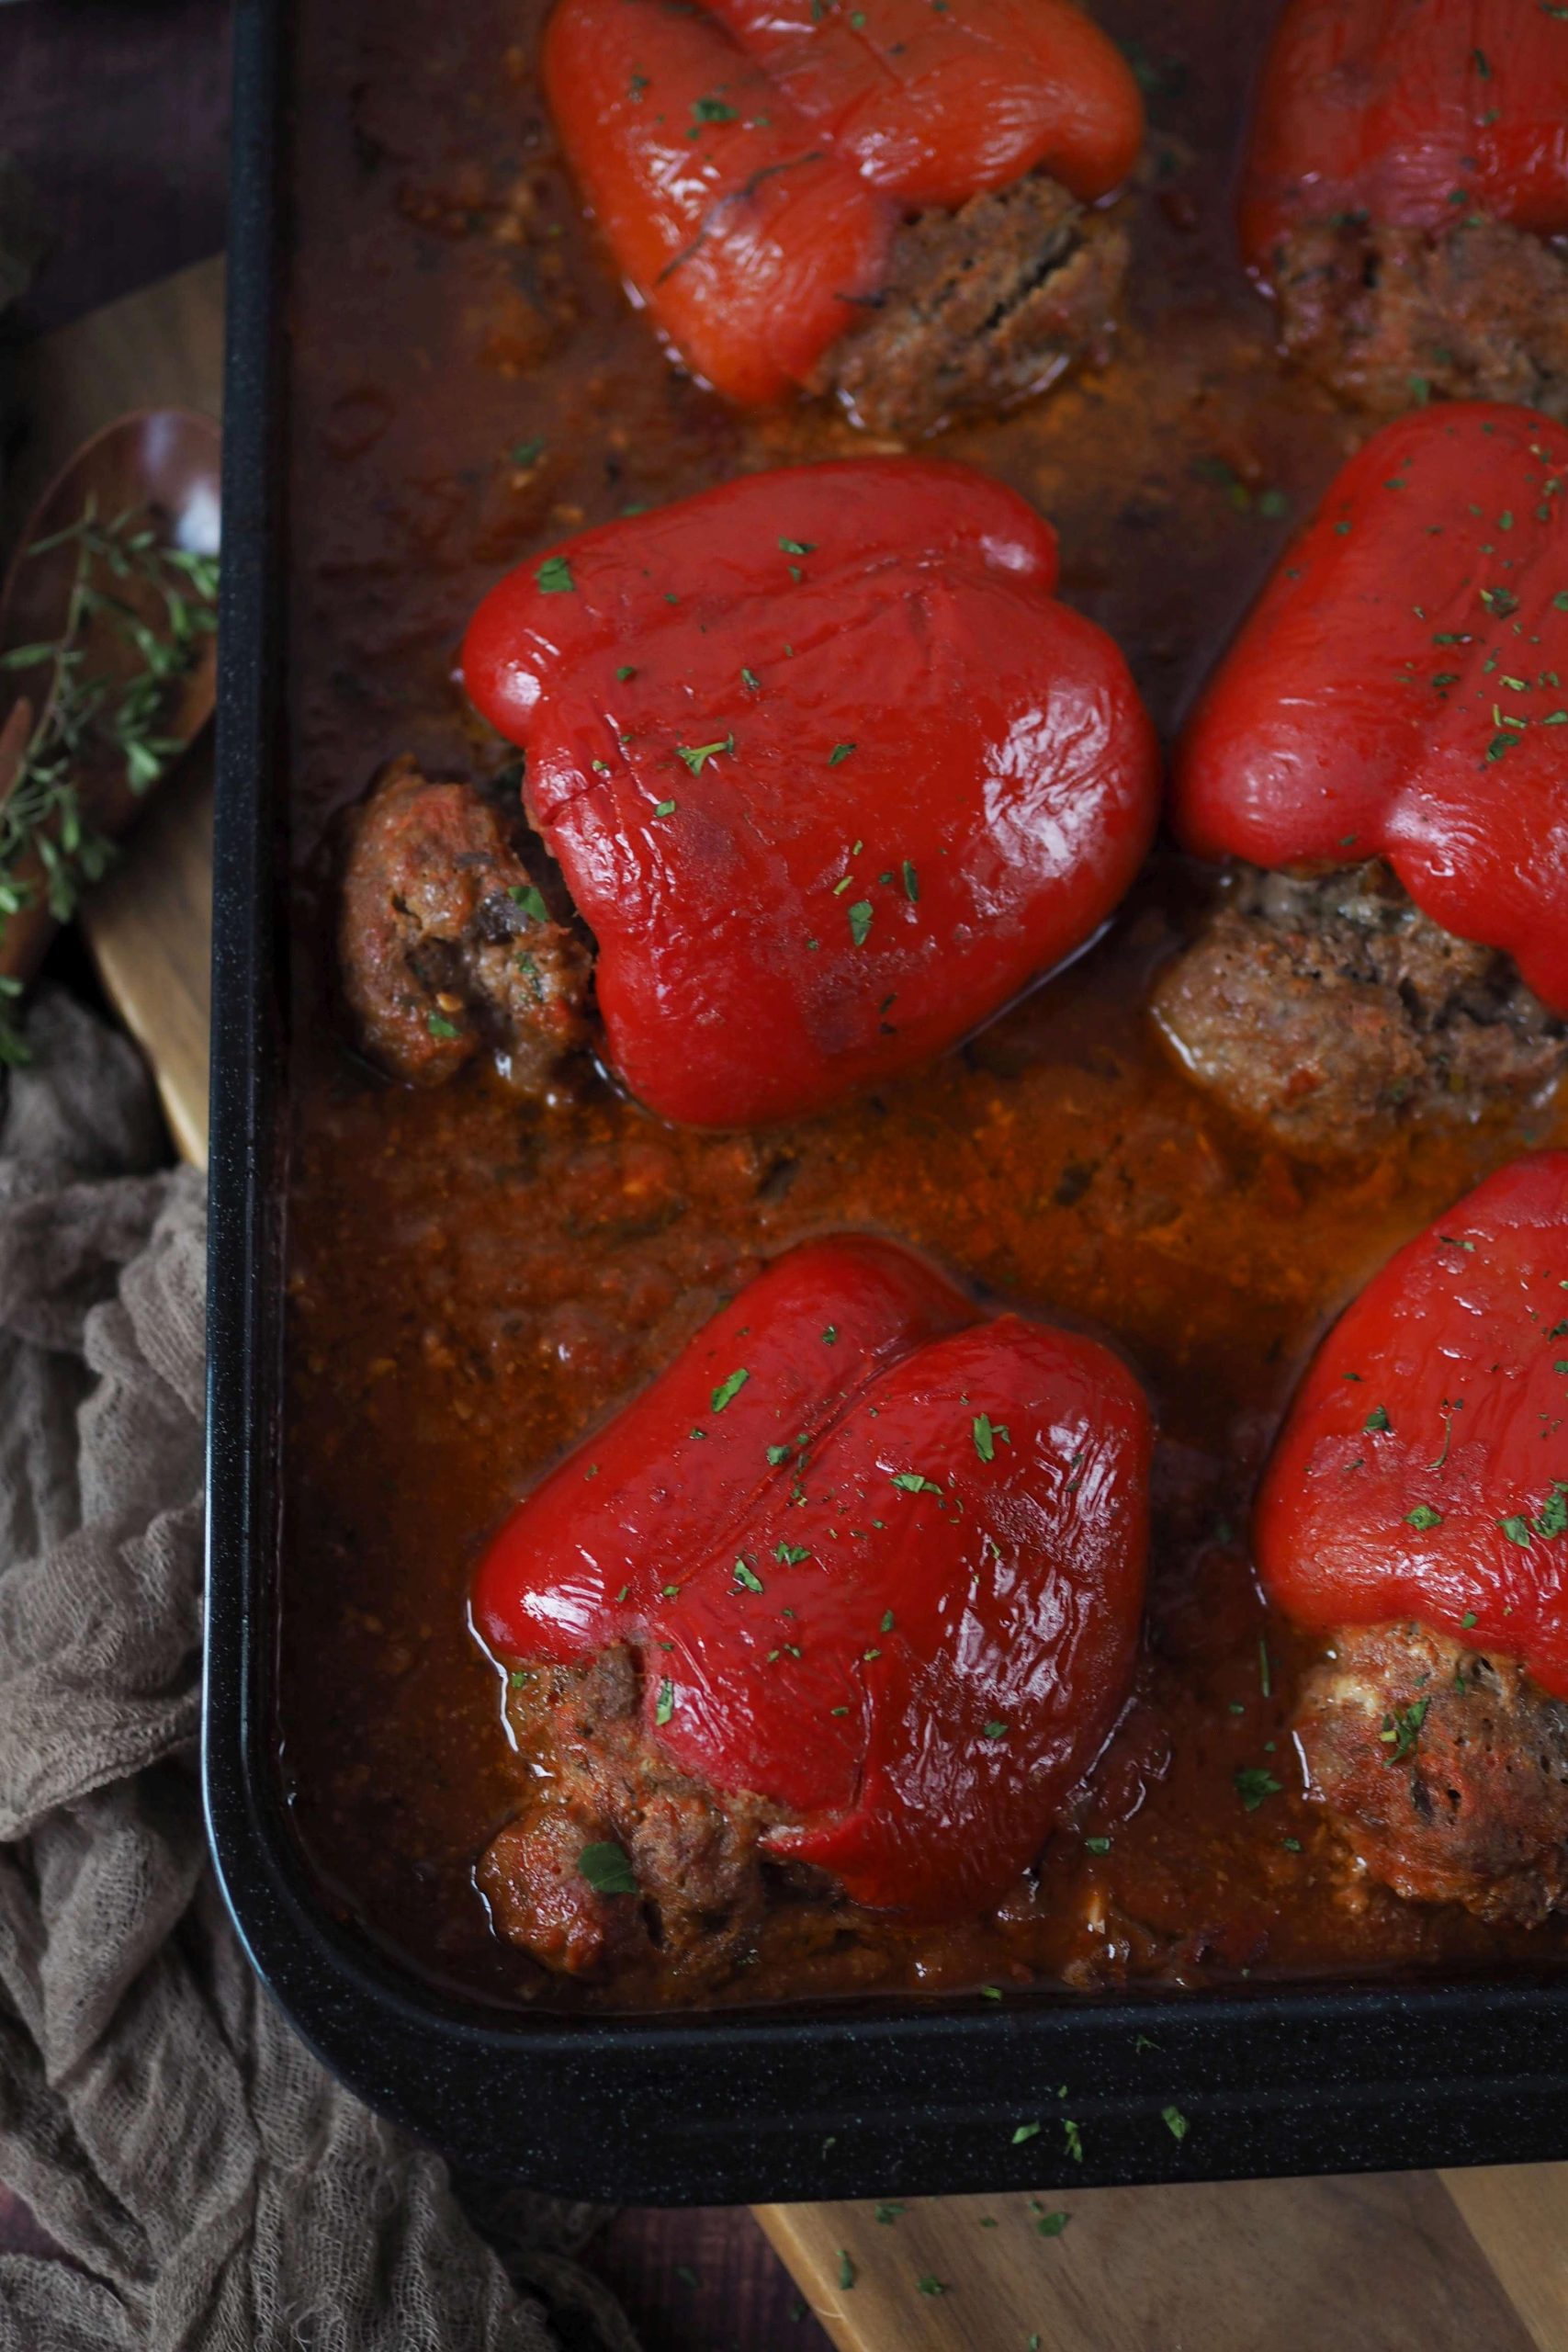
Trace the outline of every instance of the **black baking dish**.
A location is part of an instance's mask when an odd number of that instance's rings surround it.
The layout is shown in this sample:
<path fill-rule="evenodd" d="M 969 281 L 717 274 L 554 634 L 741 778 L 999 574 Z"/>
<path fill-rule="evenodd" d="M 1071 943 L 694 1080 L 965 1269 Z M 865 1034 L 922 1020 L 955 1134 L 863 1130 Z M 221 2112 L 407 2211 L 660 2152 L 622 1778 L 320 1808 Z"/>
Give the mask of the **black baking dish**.
<path fill-rule="evenodd" d="M 204 1767 L 210 1834 L 225 1896 L 256 1970 L 325 2064 L 365 2098 L 465 2164 L 588 2198 L 707 2202 L 1030 2188 L 1557 2158 L 1568 2155 L 1568 1984 L 1543 1973 L 1398 1985 L 1356 1983 L 1099 1998 L 1037 1995 L 671 2018 L 522 2018 L 444 1997 L 385 1961 L 332 1918 L 309 1877 L 287 1825 L 270 1742 L 281 1416 L 283 972 L 275 795 L 284 681 L 279 619 L 288 582 L 282 458 L 287 194 L 284 0 L 241 0 L 237 11 L 214 958 L 209 1444 L 209 1526 Z M 1049 2120 L 1067 2114 L 1081 2133 L 1081 2164 Z M 1040 2117 L 1047 2128 L 1014 2144 L 1019 2120 Z M 1179 2138 L 1162 2111 L 1187 2119 Z"/>

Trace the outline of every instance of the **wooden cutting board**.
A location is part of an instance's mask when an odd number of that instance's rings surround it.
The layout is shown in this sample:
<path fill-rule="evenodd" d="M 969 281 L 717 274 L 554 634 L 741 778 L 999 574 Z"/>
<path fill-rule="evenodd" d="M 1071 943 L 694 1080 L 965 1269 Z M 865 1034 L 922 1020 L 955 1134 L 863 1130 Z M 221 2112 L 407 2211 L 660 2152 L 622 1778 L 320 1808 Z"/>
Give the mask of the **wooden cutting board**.
<path fill-rule="evenodd" d="M 1025 2352 L 1033 2340 L 1046 2352 L 1568 2352 L 1568 2165 L 1184 2187 L 921 2200 L 906 2205 L 827 2204 L 758 2208 L 758 2218 L 840 2352 Z M 195 755 L 149 810 L 115 876 L 91 899 L 82 922 L 106 988 L 151 1058 L 179 1148 L 197 1163 L 206 1158 L 211 814 L 209 751 Z M 172 402 L 219 413 L 223 271 L 214 261 L 114 305 L 33 347 L 21 372 L 20 394 L 39 424 L 6 490 L 12 524 L 66 455 L 93 430 L 127 408 Z M 1068 2213 L 1059 2235 L 1040 2233 L 1042 2211 Z"/>

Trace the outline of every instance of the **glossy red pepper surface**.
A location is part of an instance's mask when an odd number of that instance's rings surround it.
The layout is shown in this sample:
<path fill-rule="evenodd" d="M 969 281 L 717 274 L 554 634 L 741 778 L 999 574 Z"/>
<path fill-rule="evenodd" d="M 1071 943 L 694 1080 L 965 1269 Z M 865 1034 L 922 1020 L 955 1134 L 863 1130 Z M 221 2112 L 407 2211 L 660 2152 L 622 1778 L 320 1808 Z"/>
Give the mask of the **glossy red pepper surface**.
<path fill-rule="evenodd" d="M 1488 1180 L 1393 1258 L 1334 1327 L 1308 1371 L 1278 1442 L 1259 1494 L 1255 1524 L 1256 1558 L 1269 1593 L 1300 1623 L 1316 1628 L 1416 1619 L 1476 1649 L 1494 1648 L 1519 1658 L 1548 1691 L 1568 1698 L 1568 1152 L 1520 1159 Z"/>
<path fill-rule="evenodd" d="M 716 0 L 713 8 L 653 0 L 561 0 L 547 28 L 542 62 L 545 88 L 572 167 L 629 282 L 694 369 L 728 398 L 752 403 L 776 400 L 799 384 L 880 285 L 902 208 L 956 204 L 1043 166 L 1085 201 L 1109 194 L 1133 167 L 1144 122 L 1137 85 L 1117 50 L 1069 0 L 873 0 L 852 10 L 798 0 Z"/>
<path fill-rule="evenodd" d="M 1303 536 L 1292 545 L 1206 688 L 1179 746 L 1174 767 L 1173 819 L 1186 843 L 1204 857 L 1238 856 L 1268 868 L 1313 860 L 1341 866 L 1383 854 L 1420 908 L 1452 933 L 1510 952 L 1536 993 L 1558 1013 L 1568 1012 L 1568 435 L 1534 411 L 1483 402 L 1435 405 L 1382 428 L 1341 472 Z"/>
<path fill-rule="evenodd" d="M 1096 1341 L 1006 1315 L 984 1317 L 940 1274 L 894 1244 L 856 1237 L 804 1245 L 777 1261 L 705 1327 L 650 1388 L 570 1456 L 512 1516 L 483 1561 L 473 1595 L 478 1629 L 498 1654 L 570 1664 L 619 1639 L 641 1651 L 645 1732 L 680 1767 L 723 1791 L 761 1793 L 791 1816 L 768 1840 L 772 1851 L 829 1870 L 861 1903 L 941 1918 L 999 1895 L 1042 1848 L 1066 1796 L 1102 1747 L 1124 1700 L 1137 1635 L 1146 1550 L 1150 1424 L 1143 1394 L 1126 1368 Z"/>
<path fill-rule="evenodd" d="M 468 691 L 486 718 L 527 751 L 526 803 L 599 943 L 598 994 L 614 1066 L 635 1095 L 670 1119 L 736 1126 L 807 1112 L 952 1045 L 1092 934 L 1131 883 L 1156 821 L 1158 752 L 1122 655 L 1099 628 L 1053 599 L 1057 551 L 1052 528 L 1010 490 L 958 465 L 881 458 L 751 476 L 666 509 L 592 530 L 501 582 L 474 617 L 462 656 Z"/>
<path fill-rule="evenodd" d="M 1250 266 L 1267 275 L 1278 238 L 1298 222 L 1360 212 L 1376 223 L 1438 230 L 1477 211 L 1544 235 L 1568 229 L 1568 18 L 1540 0 L 1288 0 L 1269 59 L 1258 99 L 1242 206 L 1242 243 Z"/>

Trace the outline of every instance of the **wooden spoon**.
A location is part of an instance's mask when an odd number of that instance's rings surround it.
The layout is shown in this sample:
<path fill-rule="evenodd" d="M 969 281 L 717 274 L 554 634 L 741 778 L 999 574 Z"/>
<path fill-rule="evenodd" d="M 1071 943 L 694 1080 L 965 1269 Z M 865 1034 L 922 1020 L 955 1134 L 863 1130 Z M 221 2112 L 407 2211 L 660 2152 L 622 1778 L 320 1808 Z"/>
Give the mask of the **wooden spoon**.
<path fill-rule="evenodd" d="M 130 413 L 94 435 L 62 469 L 27 522 L 0 591 L 0 654 L 28 645 L 55 643 L 63 635 L 77 571 L 77 550 L 72 543 L 31 550 L 77 524 L 89 510 L 106 523 L 124 514 L 144 515 L 161 545 L 197 554 L 218 554 L 220 435 L 211 419 L 179 408 Z M 37 729 L 51 719 L 55 705 L 51 687 L 37 707 L 37 685 L 51 674 L 44 664 L 0 674 L 0 802 L 14 790 Z M 116 839 L 129 829 L 147 797 L 130 786 L 124 759 L 101 742 L 87 748 L 73 775 L 85 821 L 99 834 Z M 31 853 L 13 870 L 28 903 L 0 920 L 0 975 L 26 979 L 35 970 L 56 925 L 49 908 L 44 861 Z M 209 633 L 191 665 L 172 681 L 157 718 L 157 733 L 179 748 L 165 758 L 171 766 L 209 721 L 216 696 L 216 639 Z M 142 666 L 137 652 L 118 628 L 89 614 L 81 633 L 82 675 L 122 689 Z M 155 589 L 143 582 L 110 580 L 100 565 L 95 581 L 111 587 L 156 637 L 167 636 L 167 611 Z M 31 697 L 17 693 L 7 712 L 6 697 L 24 683 L 36 690 Z"/>

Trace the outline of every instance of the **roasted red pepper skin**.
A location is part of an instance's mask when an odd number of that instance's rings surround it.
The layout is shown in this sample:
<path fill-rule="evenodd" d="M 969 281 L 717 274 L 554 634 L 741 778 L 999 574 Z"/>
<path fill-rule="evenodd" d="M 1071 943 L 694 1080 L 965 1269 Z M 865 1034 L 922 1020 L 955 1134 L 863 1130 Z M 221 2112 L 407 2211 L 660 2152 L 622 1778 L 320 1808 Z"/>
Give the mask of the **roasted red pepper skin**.
<path fill-rule="evenodd" d="M 749 477 L 668 508 L 588 532 L 503 579 L 474 617 L 462 655 L 468 692 L 490 722 L 526 749 L 526 804 L 599 943 L 597 989 L 613 1066 L 636 1097 L 676 1122 L 733 1127 L 807 1113 L 950 1046 L 1091 935 L 1132 882 L 1157 814 L 1158 750 L 1122 655 L 1100 628 L 1055 600 L 1055 535 L 1017 494 L 964 467 L 877 458 Z"/>
<path fill-rule="evenodd" d="M 1136 1645 L 1146 1553 L 1150 1421 L 1142 1391 L 1123 1364 L 1095 1341 L 1005 1315 L 985 1317 L 944 1278 L 893 1243 L 848 1237 L 802 1246 L 777 1261 L 705 1326 L 650 1388 L 575 1450 L 513 1514 L 481 1564 L 472 1600 L 478 1631 L 496 1655 L 570 1664 L 619 1639 L 641 1652 L 646 1736 L 681 1768 L 724 1792 L 761 1793 L 793 1816 L 768 1839 L 772 1851 L 830 1870 L 860 1903 L 928 1919 L 955 1917 L 1001 1894 L 1043 1847 L 1066 1796 L 1098 1756 L 1123 1703 Z"/>
<path fill-rule="evenodd" d="M 544 88 L 572 168 L 633 290 L 697 375 L 741 405 L 774 401 L 808 381 L 820 357 L 883 284 L 901 206 L 957 203 L 1043 164 L 1083 198 L 1108 194 L 1130 171 L 1143 135 L 1137 85 L 1116 50 L 1068 0 L 954 0 L 940 15 L 921 0 L 876 0 L 850 15 L 731 0 L 712 10 L 660 0 L 560 0 L 547 27 L 541 57 Z"/>
<path fill-rule="evenodd" d="M 1376 224 L 1439 230 L 1476 211 L 1546 236 L 1568 228 L 1568 22 L 1534 0 L 1289 0 L 1269 51 L 1258 98 L 1241 209 L 1242 244 L 1249 265 L 1267 277 L 1279 239 L 1296 224 L 1361 212 Z"/>
<path fill-rule="evenodd" d="M 1343 866 L 1382 854 L 1419 907 L 1453 933 L 1509 952 L 1529 984 L 1555 1012 L 1568 1013 L 1568 433 L 1533 410 L 1458 401 L 1427 409 L 1383 427 L 1340 473 L 1303 536 L 1290 548 L 1202 695 L 1179 745 L 1173 767 L 1173 820 L 1186 845 L 1206 858 L 1235 856 L 1269 868 L 1314 860 Z"/>
<path fill-rule="evenodd" d="M 1257 1563 L 1270 1596 L 1301 1624 L 1315 1629 L 1417 1620 L 1477 1650 L 1493 1648 L 1519 1659 L 1550 1694 L 1568 1697 L 1568 1151 L 1521 1159 L 1489 1179 L 1393 1258 L 1336 1324 L 1309 1368 L 1275 1447 L 1258 1500 L 1254 1529 Z"/>
<path fill-rule="evenodd" d="M 797 387 L 882 280 L 897 220 L 891 206 L 831 152 L 711 16 L 659 0 L 564 0 L 547 21 L 541 59 L 544 85 L 578 180 L 635 292 L 699 376 L 741 405 L 774 402 Z"/>

